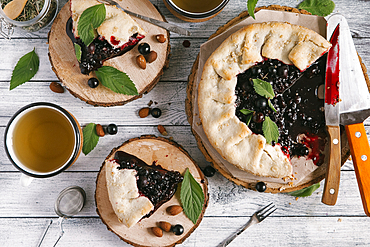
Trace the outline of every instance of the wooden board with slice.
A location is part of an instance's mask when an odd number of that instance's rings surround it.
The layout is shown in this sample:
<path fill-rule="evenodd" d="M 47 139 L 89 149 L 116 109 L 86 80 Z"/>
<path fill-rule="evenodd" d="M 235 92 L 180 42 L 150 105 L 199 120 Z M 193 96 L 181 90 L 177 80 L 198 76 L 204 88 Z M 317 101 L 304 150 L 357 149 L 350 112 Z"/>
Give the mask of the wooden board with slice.
<path fill-rule="evenodd" d="M 145 93 L 149 92 L 156 84 L 163 73 L 163 70 L 168 67 L 169 55 L 170 48 L 169 41 L 169 32 L 159 27 L 134 17 L 135 21 L 143 28 L 146 33 L 145 37 L 140 43 L 148 43 L 153 51 L 157 52 L 157 59 L 151 63 L 147 63 L 146 69 L 141 69 L 136 62 L 136 57 L 140 54 L 136 47 L 130 51 L 121 56 L 110 59 L 104 62 L 102 66 L 111 66 L 127 74 L 135 84 L 139 94 L 135 96 L 130 96 L 116 93 L 101 85 L 96 88 L 90 88 L 87 83 L 88 79 L 92 77 L 96 77 L 93 72 L 88 75 L 81 74 L 76 56 L 74 50 L 74 45 L 66 33 L 66 24 L 71 15 L 69 1 L 61 10 L 55 19 L 48 36 L 49 50 L 49 58 L 54 72 L 65 87 L 69 90 L 71 94 L 92 105 L 101 106 L 109 106 L 122 105 L 140 97 Z M 164 17 L 157 10 L 148 0 L 137 1 L 133 0 L 118 1 L 122 7 L 132 11 L 158 20 L 165 21 Z M 158 42 L 155 37 L 162 33 L 167 40 L 163 43 Z"/>
<path fill-rule="evenodd" d="M 128 140 L 119 147 L 113 149 L 106 159 L 112 159 L 116 151 L 124 151 L 133 155 L 144 161 L 146 163 L 151 165 L 154 160 L 165 169 L 179 171 L 182 175 L 189 167 L 189 171 L 201 186 L 205 197 L 202 212 L 195 225 L 183 212 L 174 216 L 169 215 L 165 210 L 172 205 L 181 205 L 180 200 L 180 190 L 178 189 L 174 196 L 167 202 L 161 206 L 148 218 L 144 218 L 135 225 L 130 228 L 119 222 L 117 217 L 114 212 L 109 200 L 106 184 L 105 165 L 103 164 L 99 172 L 96 183 L 96 191 L 95 196 L 97 211 L 100 217 L 109 230 L 113 232 L 126 242 L 135 246 L 173 246 L 176 244 L 181 243 L 197 228 L 201 221 L 208 203 L 208 183 L 202 172 L 195 162 L 183 148 L 174 142 L 164 138 L 152 136 L 144 136 Z M 157 237 L 152 233 L 151 228 L 158 226 L 159 221 L 166 221 L 173 225 L 180 224 L 184 227 L 184 233 L 178 236 L 171 232 L 163 232 L 163 237 Z"/>
<path fill-rule="evenodd" d="M 282 187 L 282 184 L 271 182 L 267 183 L 267 188 L 265 192 L 277 193 L 282 192 L 288 192 L 298 190 L 319 182 L 325 177 L 326 171 L 326 164 L 325 163 L 298 183 L 294 185 Z M 253 180 L 251 179 L 241 180 L 233 176 L 225 169 L 223 165 L 217 163 L 212 157 L 207 150 L 200 136 L 193 130 L 192 131 L 197 141 L 199 148 L 205 156 L 208 161 L 224 176 L 231 181 L 239 185 L 241 185 L 247 188 L 256 190 L 255 189 L 256 182 L 263 181 L 263 177 L 260 177 L 260 180 Z M 189 76 L 188 81 L 186 105 L 186 114 L 187 114 L 189 123 L 192 124 L 194 115 L 193 106 L 194 97 L 197 92 L 195 89 L 195 79 L 198 73 L 202 73 L 198 69 L 199 59 L 199 55 L 193 65 L 191 73 Z M 227 30 L 234 25 L 235 25 L 249 16 L 248 12 L 244 11 L 237 17 L 231 20 L 226 24 L 218 29 L 209 39 L 211 39 Z M 342 148 L 341 149 L 341 159 L 342 165 L 346 161 L 350 154 L 347 138 L 343 130 L 342 132 L 341 137 Z M 272 6 L 256 8 L 256 11 L 263 9 L 273 10 L 295 12 L 293 13 L 310 14 L 306 11 L 289 7 L 273 5 Z M 369 80 L 366 73 L 367 71 L 364 65 L 362 64 L 363 71 L 369 86 Z"/>

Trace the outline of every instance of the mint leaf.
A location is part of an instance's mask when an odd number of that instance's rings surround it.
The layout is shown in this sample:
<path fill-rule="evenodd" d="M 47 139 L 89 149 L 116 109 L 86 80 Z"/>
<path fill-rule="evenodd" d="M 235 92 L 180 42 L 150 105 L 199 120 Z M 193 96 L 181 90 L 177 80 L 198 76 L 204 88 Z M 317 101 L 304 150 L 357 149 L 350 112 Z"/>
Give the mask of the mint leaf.
<path fill-rule="evenodd" d="M 273 89 L 270 83 L 259 79 L 253 79 L 254 87 L 256 93 L 263 97 L 265 97 L 268 99 L 274 98 L 275 96 Z"/>
<path fill-rule="evenodd" d="M 268 100 L 268 105 L 274 112 L 278 112 L 277 111 L 274 107 L 269 98 Z"/>
<path fill-rule="evenodd" d="M 128 95 L 138 95 L 138 92 L 135 85 L 132 81 L 127 75 L 127 74 L 118 70 L 117 69 L 110 66 L 104 66 L 95 71 L 96 75 L 101 83 L 106 87 L 117 93 Z"/>
<path fill-rule="evenodd" d="M 256 111 L 245 109 L 242 109 L 239 111 L 245 115 L 252 114 Z"/>
<path fill-rule="evenodd" d="M 76 57 L 77 58 L 80 63 L 81 61 L 81 54 L 82 54 L 80 45 L 79 45 L 75 43 L 74 42 L 74 46 Z"/>
<path fill-rule="evenodd" d="M 20 58 L 15 67 L 12 73 L 12 75 L 10 83 L 10 90 L 11 90 L 24 83 L 30 80 L 37 72 L 39 68 L 39 58 L 35 51 L 35 48 L 30 52 Z"/>
<path fill-rule="evenodd" d="M 290 192 L 286 193 L 292 196 L 299 197 L 304 197 L 311 196 L 313 192 L 319 188 L 320 187 L 320 183 L 316 183 L 318 184 L 314 184 L 308 187 L 297 191 Z"/>
<path fill-rule="evenodd" d="M 105 19 L 106 15 L 106 10 L 104 4 L 99 4 L 88 8 L 84 10 L 79 19 L 77 28 L 78 32 L 78 34 L 83 42 L 87 46 L 94 40 L 95 36 L 95 34 L 94 29 L 98 28 L 102 23 Z"/>
<path fill-rule="evenodd" d="M 267 143 L 271 144 L 273 140 L 274 141 L 277 142 L 279 137 L 279 131 L 277 125 L 269 118 L 271 117 L 266 116 L 262 126 L 263 134 L 266 139 Z"/>
<path fill-rule="evenodd" d="M 82 152 L 86 155 L 92 151 L 96 146 L 99 140 L 99 137 L 96 132 L 96 124 L 92 123 L 88 123 L 83 129 L 83 143 Z"/>
<path fill-rule="evenodd" d="M 245 115 L 247 115 L 246 118 L 246 122 L 245 120 L 246 125 L 250 125 L 249 124 L 253 116 L 253 114 L 255 111 L 250 110 L 246 109 L 242 109 L 239 111 Z"/>
<path fill-rule="evenodd" d="M 332 13 L 335 7 L 335 3 L 333 1 L 329 0 L 306 0 L 301 3 L 300 3 L 298 7 L 299 9 L 303 9 L 311 13 L 312 14 L 320 16 L 326 16 Z"/>
<path fill-rule="evenodd" d="M 256 5 L 258 1 L 259 0 L 248 0 L 247 5 L 248 12 L 250 16 L 254 19 L 255 19 L 254 12 Z"/>
<path fill-rule="evenodd" d="M 202 211 L 205 197 L 202 189 L 198 182 L 197 182 L 189 171 L 189 169 L 187 168 L 184 175 L 184 178 L 181 184 L 180 198 L 184 211 L 184 212 L 189 219 L 190 219 L 195 225 Z"/>

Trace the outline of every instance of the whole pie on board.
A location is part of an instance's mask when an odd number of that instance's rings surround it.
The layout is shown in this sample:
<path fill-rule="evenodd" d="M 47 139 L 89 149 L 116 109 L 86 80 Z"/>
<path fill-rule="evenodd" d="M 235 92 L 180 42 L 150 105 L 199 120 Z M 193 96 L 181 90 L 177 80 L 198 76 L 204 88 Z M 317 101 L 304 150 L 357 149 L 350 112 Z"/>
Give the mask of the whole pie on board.
<path fill-rule="evenodd" d="M 278 22 L 267 22 L 248 25 L 230 36 L 214 51 L 205 64 L 198 90 L 198 103 L 200 118 L 205 132 L 211 144 L 222 156 L 226 160 L 240 169 L 259 176 L 282 178 L 292 176 L 292 166 L 289 159 L 293 156 L 306 156 L 319 165 L 323 162 L 322 153 L 324 138 L 323 130 L 325 125 L 323 112 L 321 108 L 323 104 L 323 98 L 317 97 L 320 85 L 324 83 L 326 62 L 324 54 L 330 49 L 331 45 L 325 38 L 313 31 L 301 26 Z M 276 111 L 272 110 L 266 98 L 256 93 L 253 84 L 253 79 L 260 79 L 270 83 L 276 96 L 270 101 Z M 263 135 L 263 123 L 268 116 L 279 128 L 279 138 L 277 142 L 266 143 L 266 139 Z M 245 114 L 240 113 L 243 108 L 252 112 L 252 118 L 248 121 Z M 311 83 L 316 83 L 318 88 L 313 87 Z"/>

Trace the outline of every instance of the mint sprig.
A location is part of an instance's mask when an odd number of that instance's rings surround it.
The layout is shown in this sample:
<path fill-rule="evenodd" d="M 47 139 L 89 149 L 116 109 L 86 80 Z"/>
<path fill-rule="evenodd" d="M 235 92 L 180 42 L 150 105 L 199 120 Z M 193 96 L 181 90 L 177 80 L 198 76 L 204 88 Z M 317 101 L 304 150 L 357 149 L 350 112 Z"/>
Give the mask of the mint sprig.
<path fill-rule="evenodd" d="M 311 196 L 313 192 L 319 188 L 320 187 L 320 183 L 315 183 L 317 184 L 314 184 L 308 187 L 297 191 L 290 192 L 286 193 L 292 196 L 299 197 L 304 197 Z"/>
<path fill-rule="evenodd" d="M 96 146 L 98 144 L 99 138 L 99 137 L 96 132 L 96 124 L 92 123 L 88 123 L 83 129 L 83 143 L 82 152 L 86 155 L 92 151 Z"/>
<path fill-rule="evenodd" d="M 39 58 L 35 51 L 35 48 L 30 52 L 21 57 L 17 63 L 12 73 L 12 75 L 10 83 L 10 90 L 11 90 L 24 83 L 30 80 L 37 72 L 39 68 Z"/>
<path fill-rule="evenodd" d="M 109 66 L 104 66 L 95 71 L 95 73 L 102 85 L 108 88 L 117 93 L 128 95 L 138 95 L 138 92 L 136 86 L 128 76 L 127 74 L 113 67 Z"/>
<path fill-rule="evenodd" d="M 249 15 L 254 19 L 255 19 L 254 12 L 256 5 L 258 1 L 259 0 L 248 0 L 247 3 L 247 7 Z"/>
<path fill-rule="evenodd" d="M 105 19 L 106 15 L 106 11 L 105 6 L 104 4 L 99 4 L 88 8 L 84 10 L 79 19 L 77 28 L 78 32 L 78 34 L 85 45 L 87 46 L 94 40 L 95 36 L 95 29 L 99 27 Z"/>
<path fill-rule="evenodd" d="M 245 109 L 241 109 L 240 112 L 244 114 L 245 116 L 246 114 L 246 122 L 245 120 L 246 125 L 250 125 L 249 124 L 253 116 L 253 113 L 256 112 L 251 110 Z"/>
<path fill-rule="evenodd" d="M 263 134 L 266 139 L 266 142 L 270 144 L 274 141 L 277 142 L 279 137 L 279 131 L 277 125 L 269 118 L 271 117 L 266 116 L 262 126 Z"/>
<path fill-rule="evenodd" d="M 299 9 L 303 9 L 311 13 L 312 14 L 320 16 L 326 16 L 332 13 L 335 7 L 335 3 L 333 1 L 329 0 L 306 0 L 301 3 L 300 3 L 298 7 Z"/>
<path fill-rule="evenodd" d="M 198 182 L 197 182 L 187 168 L 185 172 L 183 180 L 181 184 L 180 198 L 185 214 L 195 225 L 202 211 L 205 197 L 202 189 Z"/>
<path fill-rule="evenodd" d="M 81 61 L 81 54 L 82 56 L 81 46 L 75 43 L 74 42 L 74 46 L 76 57 L 77 58 L 80 63 Z"/>

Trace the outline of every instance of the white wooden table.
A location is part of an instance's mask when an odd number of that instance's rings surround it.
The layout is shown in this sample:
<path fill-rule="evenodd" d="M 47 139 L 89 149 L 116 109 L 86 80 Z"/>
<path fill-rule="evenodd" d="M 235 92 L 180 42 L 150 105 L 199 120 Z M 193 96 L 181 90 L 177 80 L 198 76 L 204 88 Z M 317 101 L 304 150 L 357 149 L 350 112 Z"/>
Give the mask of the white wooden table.
<path fill-rule="evenodd" d="M 187 78 L 201 45 L 217 28 L 236 16 L 246 8 L 246 0 L 231 0 L 224 10 L 215 18 L 203 23 L 186 23 L 174 17 L 165 7 L 162 0 L 151 0 L 168 20 L 192 31 L 194 35 L 190 39 L 171 34 L 171 50 L 170 65 L 155 88 L 140 99 L 123 106 L 107 108 L 90 106 L 68 93 L 57 94 L 50 91 L 49 82 L 58 80 L 51 68 L 48 57 L 47 29 L 33 34 L 16 31 L 12 40 L 0 39 L 0 135 L 3 136 L 5 127 L 11 116 L 21 107 L 32 102 L 45 101 L 59 104 L 74 114 L 82 126 L 91 122 L 103 124 L 114 123 L 118 125 L 118 135 L 101 138 L 97 147 L 87 156 L 81 155 L 77 162 L 68 170 L 57 176 L 46 179 L 37 179 L 27 188 L 21 187 L 19 183 L 20 172 L 15 169 L 5 155 L 3 141 L 0 144 L 0 246 L 36 246 L 49 220 L 58 221 L 53 209 L 55 200 L 61 190 L 68 186 L 75 185 L 81 186 L 87 193 L 87 202 L 84 208 L 77 216 L 65 221 L 64 226 L 65 233 L 57 246 L 129 246 L 109 231 L 97 215 L 94 197 L 96 176 L 103 161 L 112 148 L 131 138 L 146 134 L 158 135 L 157 124 L 163 124 L 171 137 L 185 148 L 201 167 L 209 165 L 198 148 L 185 114 L 185 105 Z M 321 203 L 322 187 L 309 197 L 297 199 L 285 194 L 269 194 L 252 191 L 236 185 L 218 174 L 209 179 L 209 189 L 210 201 L 203 220 L 198 228 L 181 246 L 215 246 L 246 222 L 255 211 L 269 202 L 274 202 L 279 209 L 263 223 L 254 226 L 239 236 L 230 246 L 339 246 L 370 245 L 370 219 L 364 213 L 351 160 L 342 167 L 339 197 L 336 206 L 328 206 Z M 364 0 L 335 0 L 336 6 L 335 11 L 343 14 L 348 20 L 357 50 L 367 67 L 370 68 L 370 32 L 368 28 L 370 21 L 370 3 Z M 40 68 L 36 76 L 29 82 L 9 92 L 9 82 L 12 70 L 20 57 L 35 48 L 40 58 Z M 162 116 L 157 119 L 150 117 L 142 119 L 138 117 L 138 110 L 146 106 L 150 100 L 157 102 L 156 106 L 162 109 Z M 259 0 L 258 6 L 277 4 L 295 7 L 301 1 L 291 0 Z M 53 224 L 42 246 L 52 246 L 57 237 L 58 229 L 57 224 Z M 186 38 L 192 45 L 186 49 L 182 44 Z M 370 122 L 368 119 L 365 123 L 368 131 Z"/>

